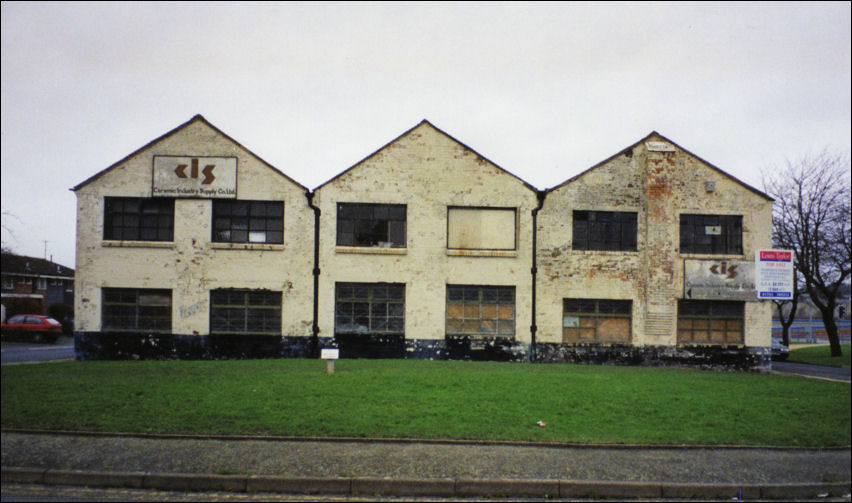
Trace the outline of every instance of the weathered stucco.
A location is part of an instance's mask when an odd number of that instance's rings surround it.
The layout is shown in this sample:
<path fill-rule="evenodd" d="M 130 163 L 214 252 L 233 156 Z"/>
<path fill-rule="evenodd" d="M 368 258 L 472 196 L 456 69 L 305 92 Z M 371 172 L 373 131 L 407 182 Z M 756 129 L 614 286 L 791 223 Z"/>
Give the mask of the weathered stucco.
<path fill-rule="evenodd" d="M 77 187 L 77 227 L 75 315 L 76 330 L 83 332 L 101 331 L 101 289 L 105 287 L 126 288 L 155 288 L 172 290 L 172 331 L 177 334 L 200 335 L 209 333 L 210 290 L 219 288 L 264 289 L 282 292 L 282 335 L 307 336 L 311 334 L 312 317 L 313 213 L 308 207 L 304 189 L 197 116 L 192 120 Z M 237 156 L 237 199 L 284 201 L 284 245 L 258 244 L 227 244 L 211 242 L 212 199 L 175 199 L 174 242 L 105 241 L 103 231 L 105 197 L 151 197 L 153 155 Z"/>
<path fill-rule="evenodd" d="M 770 248 L 771 215 L 772 201 L 658 135 L 651 136 L 550 191 L 538 216 L 537 341 L 544 343 L 562 343 L 562 298 L 632 299 L 632 345 L 674 346 L 676 341 L 677 303 L 684 295 L 684 259 L 701 259 L 754 261 L 754 250 Z M 627 211 L 637 213 L 637 251 L 596 251 L 574 250 L 572 246 L 572 218 L 574 210 Z M 679 253 L 679 220 L 682 213 L 743 215 L 743 251 L 741 255 L 708 255 Z M 745 303 L 745 346 L 769 347 L 771 330 L 770 303 L 756 300 Z M 665 142 L 667 151 L 648 151 L 647 142 Z M 714 182 L 714 190 L 708 192 L 706 182 Z"/>

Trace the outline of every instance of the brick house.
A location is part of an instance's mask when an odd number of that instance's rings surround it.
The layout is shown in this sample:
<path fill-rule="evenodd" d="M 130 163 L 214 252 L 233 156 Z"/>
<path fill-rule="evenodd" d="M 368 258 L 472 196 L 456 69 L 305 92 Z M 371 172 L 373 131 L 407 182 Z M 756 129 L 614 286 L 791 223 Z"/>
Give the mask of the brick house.
<path fill-rule="evenodd" d="M 14 299 L 19 300 L 26 299 L 38 306 L 37 311 L 29 314 L 43 314 L 52 304 L 73 304 L 75 270 L 45 259 L 17 255 L 10 253 L 2 253 L 2 298 L 5 312 L 6 305 Z"/>

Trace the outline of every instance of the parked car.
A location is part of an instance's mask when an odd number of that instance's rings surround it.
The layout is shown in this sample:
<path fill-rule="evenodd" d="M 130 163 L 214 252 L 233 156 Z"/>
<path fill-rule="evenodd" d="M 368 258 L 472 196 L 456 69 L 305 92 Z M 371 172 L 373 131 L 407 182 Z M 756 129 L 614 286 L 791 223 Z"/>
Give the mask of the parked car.
<path fill-rule="evenodd" d="M 771 359 L 775 361 L 784 361 L 788 358 L 789 354 L 789 348 L 782 343 L 781 339 L 777 338 L 772 338 L 771 353 Z"/>
<path fill-rule="evenodd" d="M 25 339 L 37 342 L 43 342 L 54 343 L 62 334 L 62 324 L 58 321 L 48 316 L 28 314 L 20 314 L 11 317 L 7 322 L 2 323 L 2 334 L 3 338 Z"/>

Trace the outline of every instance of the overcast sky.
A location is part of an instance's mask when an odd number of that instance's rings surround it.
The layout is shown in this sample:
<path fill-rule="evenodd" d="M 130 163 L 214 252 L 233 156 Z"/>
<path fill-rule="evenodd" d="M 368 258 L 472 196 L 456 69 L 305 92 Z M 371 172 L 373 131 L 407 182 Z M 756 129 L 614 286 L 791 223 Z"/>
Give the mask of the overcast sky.
<path fill-rule="evenodd" d="M 259 3 L 62 3 L 2 2 L 2 241 L 20 254 L 38 257 L 48 257 L 74 268 L 76 197 L 69 189 L 198 113 L 255 153 L 308 188 L 315 188 L 425 118 L 494 162 L 541 189 L 554 186 L 655 131 L 747 183 L 762 189 L 760 170 L 829 147 L 842 152 L 850 151 L 850 40 L 850 3 L 606 3 Z"/>

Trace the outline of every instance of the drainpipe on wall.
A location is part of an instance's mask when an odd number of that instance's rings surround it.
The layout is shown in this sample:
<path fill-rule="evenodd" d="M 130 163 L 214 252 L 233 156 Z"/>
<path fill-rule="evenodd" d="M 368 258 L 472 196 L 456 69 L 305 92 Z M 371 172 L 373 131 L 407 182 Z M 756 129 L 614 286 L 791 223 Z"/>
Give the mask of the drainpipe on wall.
<path fill-rule="evenodd" d="M 319 330 L 318 321 L 319 283 L 320 267 L 319 269 L 320 219 L 321 212 L 320 208 L 313 205 L 313 198 L 315 193 L 309 191 L 305 193 L 307 198 L 309 207 L 314 211 L 314 257 L 313 280 L 313 318 L 311 348 L 311 355 L 314 359 L 319 357 L 319 345 L 318 338 Z"/>
<path fill-rule="evenodd" d="M 536 363 L 536 334 L 537 330 L 536 319 L 536 288 L 537 266 L 537 214 L 542 207 L 547 194 L 546 190 L 542 191 L 536 191 L 538 202 L 537 207 L 532 210 L 532 261 L 531 274 L 532 278 L 531 305 L 531 339 L 530 362 Z"/>

